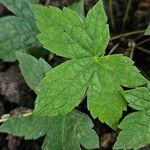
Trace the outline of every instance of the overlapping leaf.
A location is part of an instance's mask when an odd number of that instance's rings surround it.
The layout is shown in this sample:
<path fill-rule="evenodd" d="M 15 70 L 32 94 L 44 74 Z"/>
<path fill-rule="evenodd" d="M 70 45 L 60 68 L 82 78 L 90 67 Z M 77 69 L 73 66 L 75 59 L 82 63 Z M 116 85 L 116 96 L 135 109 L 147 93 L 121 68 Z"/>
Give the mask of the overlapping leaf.
<path fill-rule="evenodd" d="M 99 141 L 95 131 L 92 129 L 93 125 L 93 124 L 89 117 L 77 111 L 73 111 L 65 116 L 55 117 L 56 118 L 43 117 L 31 116 L 25 117 L 21 116 L 14 118 L 12 118 L 4 123 L 2 125 L 0 128 L 0 132 L 9 133 L 11 133 L 16 136 L 21 136 L 26 138 L 24 139 L 36 139 L 44 135 L 46 135 L 42 148 L 44 150 L 50 150 L 48 149 L 55 150 L 71 150 L 69 149 L 76 150 L 80 150 L 80 143 L 84 148 L 88 149 L 92 149 L 100 147 L 99 146 Z"/>
<path fill-rule="evenodd" d="M 39 6 L 31 6 L 37 21 L 37 25 L 41 33 L 38 36 L 38 38 L 44 46 L 44 47 L 60 56 L 63 56 L 72 59 L 55 68 L 45 76 L 38 88 L 39 92 L 36 102 L 34 113 L 37 115 L 46 116 L 52 116 L 60 114 L 66 114 L 79 104 L 87 92 L 88 108 L 94 118 L 98 117 L 103 122 L 105 122 L 113 128 L 115 128 L 122 113 L 122 111 L 126 109 L 126 104 L 124 98 L 121 93 L 123 90 L 121 86 L 130 87 L 135 87 L 146 83 L 147 81 L 139 72 L 137 68 L 133 66 L 134 62 L 128 58 L 122 55 L 102 56 L 107 46 L 109 39 L 109 32 L 106 15 L 101 0 L 88 12 L 85 22 L 75 13 L 66 7 L 62 10 L 51 6 L 47 8 Z"/>
<path fill-rule="evenodd" d="M 150 88 L 140 87 L 142 88 L 138 88 L 124 92 L 123 94 L 131 107 L 137 110 L 140 110 L 137 112 L 135 112 L 128 115 L 122 122 L 119 126 L 120 130 L 121 128 L 122 130 L 119 135 L 115 144 L 114 149 L 137 149 L 149 144 L 150 144 Z"/>
<path fill-rule="evenodd" d="M 19 62 L 19 66 L 23 75 L 24 76 L 26 81 L 30 88 L 34 90 L 36 92 L 37 92 L 36 88 L 44 77 L 45 77 L 46 73 L 51 70 L 51 66 L 43 59 L 41 58 L 38 60 L 35 58 L 33 56 L 21 53 L 18 52 L 17 54 L 17 58 Z"/>
<path fill-rule="evenodd" d="M 33 48 L 38 48 L 40 45 L 36 37 L 36 35 L 38 32 L 38 30 L 35 24 L 34 17 L 28 5 L 28 2 L 36 3 L 38 1 L 34 0 L 0 0 L 8 9 L 14 13 L 17 17 L 13 16 L 9 16 L 1 18 L 0 21 L 0 59 L 2 59 L 6 61 L 12 61 L 16 60 L 15 52 L 18 51 L 22 52 L 26 52 Z"/>

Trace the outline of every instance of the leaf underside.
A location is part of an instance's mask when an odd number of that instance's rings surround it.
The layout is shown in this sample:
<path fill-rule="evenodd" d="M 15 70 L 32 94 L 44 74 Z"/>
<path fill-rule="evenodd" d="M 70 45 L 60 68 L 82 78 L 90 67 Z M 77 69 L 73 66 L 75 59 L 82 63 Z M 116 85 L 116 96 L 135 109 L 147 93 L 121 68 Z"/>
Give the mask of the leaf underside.
<path fill-rule="evenodd" d="M 133 66 L 134 62 L 128 58 L 122 55 L 102 56 L 107 46 L 109 39 L 109 32 L 106 15 L 101 0 L 88 12 L 86 19 L 84 21 L 74 12 L 67 8 L 61 10 L 51 6 L 48 8 L 40 6 L 30 6 L 36 19 L 36 23 L 41 33 L 38 36 L 38 38 L 45 48 L 60 56 L 70 58 L 72 59 L 58 66 L 48 73 L 47 74 L 38 87 L 39 92 L 37 98 L 34 113 L 41 116 L 54 116 L 60 114 L 66 114 L 72 110 L 80 103 L 82 98 L 87 94 L 87 102 L 88 108 L 94 118 L 98 117 L 103 122 L 107 123 L 110 127 L 115 128 L 117 125 L 119 120 L 122 115 L 122 111 L 126 109 L 126 103 L 121 93 L 123 91 L 122 86 L 130 88 L 145 84 L 147 81 L 139 72 L 137 68 Z"/>
<path fill-rule="evenodd" d="M 26 138 L 24 139 L 36 139 L 42 136 L 46 135 L 45 139 L 43 143 L 42 148 L 44 150 L 50 150 L 48 149 L 55 150 L 71 150 L 69 149 L 77 150 L 81 150 L 80 145 L 81 144 L 84 148 L 89 149 L 99 148 L 99 142 L 98 137 L 96 133 L 92 128 L 93 128 L 93 124 L 89 117 L 86 115 L 77 111 L 73 111 L 65 116 L 56 117 L 52 118 L 46 117 L 31 116 L 25 117 L 21 116 L 15 117 L 10 119 L 4 123 L 2 125 L 0 128 L 0 132 L 7 133 L 11 133 L 16 136 L 21 136 Z"/>

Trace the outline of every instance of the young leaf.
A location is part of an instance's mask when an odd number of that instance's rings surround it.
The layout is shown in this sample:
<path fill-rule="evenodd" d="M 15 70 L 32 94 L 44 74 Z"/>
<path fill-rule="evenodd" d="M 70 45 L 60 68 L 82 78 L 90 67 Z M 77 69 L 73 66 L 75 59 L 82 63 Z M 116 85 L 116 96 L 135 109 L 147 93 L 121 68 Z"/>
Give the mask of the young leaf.
<path fill-rule="evenodd" d="M 24 0 L 0 0 L 4 5 L 14 13 L 17 17 L 13 16 L 9 16 L 1 18 L 0 21 L 0 33 L 1 31 L 0 38 L 0 59 L 2 59 L 5 61 L 12 61 L 16 60 L 16 55 L 14 54 L 18 51 L 23 52 L 25 52 L 31 49 L 32 48 L 38 48 L 40 45 L 36 37 L 36 35 L 38 32 L 38 30 L 35 24 L 34 16 L 33 15 L 29 7 L 27 2 Z"/>
<path fill-rule="evenodd" d="M 39 6 L 31 6 L 37 21 L 37 25 L 41 33 L 38 36 L 39 39 L 44 46 L 44 47 L 60 56 L 63 56 L 72 59 L 60 65 L 47 74 L 40 84 L 38 88 L 39 91 L 34 112 L 35 114 L 43 116 L 52 116 L 60 114 L 65 114 L 72 110 L 76 106 L 80 103 L 86 92 L 87 92 L 88 108 L 94 118 L 98 117 L 101 121 L 106 123 L 113 128 L 115 128 L 122 114 L 122 110 L 126 110 L 126 103 L 121 93 L 123 90 L 120 86 L 131 87 L 135 87 L 146 83 L 147 81 L 139 72 L 137 68 L 133 66 L 133 61 L 123 55 L 103 56 L 100 57 L 104 52 L 109 40 L 109 33 L 106 15 L 101 1 L 99 1 L 89 12 L 85 21 L 82 21 L 76 13 L 65 7 L 62 11 L 59 9 L 51 6 L 47 8 Z"/>
<path fill-rule="evenodd" d="M 17 52 L 17 58 L 19 62 L 19 66 L 23 75 L 24 76 L 26 81 L 30 88 L 34 90 L 37 94 L 36 88 L 44 77 L 45 77 L 46 73 L 51 70 L 51 66 L 43 59 L 41 58 L 38 60 L 35 58 L 33 56 L 22 53 Z"/>
<path fill-rule="evenodd" d="M 123 94 L 131 107 L 140 111 L 129 114 L 122 122 L 119 126 L 120 130 L 121 128 L 122 130 L 117 138 L 117 141 L 114 146 L 114 149 L 138 149 L 145 146 L 146 145 L 150 144 L 150 123 L 149 125 L 150 119 L 150 89 L 148 88 L 140 87 L 142 88 L 138 88 L 124 92 Z"/>
<path fill-rule="evenodd" d="M 150 24 L 149 24 L 146 30 L 144 35 L 150 35 Z"/>
<path fill-rule="evenodd" d="M 50 149 L 53 150 L 59 150 L 63 149 L 68 150 L 72 149 L 75 150 L 80 150 L 80 143 L 84 148 L 91 149 L 98 148 L 99 146 L 99 142 L 98 137 L 96 133 L 92 128 L 93 128 L 93 124 L 89 117 L 86 115 L 77 111 L 73 111 L 65 116 L 61 116 L 53 118 L 45 117 L 31 116 L 25 117 L 21 116 L 13 118 L 12 118 L 4 123 L 2 125 L 0 128 L 0 132 L 9 133 L 11 133 L 16 136 L 24 136 L 26 140 L 27 139 L 36 139 L 44 135 L 46 135 L 44 142 L 41 149 L 46 150 Z"/>

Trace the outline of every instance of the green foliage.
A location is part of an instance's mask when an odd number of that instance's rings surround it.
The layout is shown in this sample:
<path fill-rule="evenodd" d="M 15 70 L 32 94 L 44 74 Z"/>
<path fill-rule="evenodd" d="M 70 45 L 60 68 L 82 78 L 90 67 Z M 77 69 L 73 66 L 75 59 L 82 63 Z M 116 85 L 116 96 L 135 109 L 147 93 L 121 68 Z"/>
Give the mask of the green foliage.
<path fill-rule="evenodd" d="M 40 58 L 39 60 L 30 55 L 25 54 L 17 52 L 17 58 L 19 62 L 19 66 L 23 75 L 24 76 L 26 81 L 30 88 L 34 90 L 37 93 L 36 88 L 39 84 L 43 78 L 44 78 L 46 73 L 51 70 L 51 67 L 44 59 Z"/>
<path fill-rule="evenodd" d="M 16 117 L 11 117 L 8 121 L 4 122 L 0 127 L 0 132 L 5 133 L 13 134 L 14 136 L 25 137 L 25 139 L 36 139 L 46 134 L 48 129 L 48 121 L 49 121 L 47 117 L 39 117 L 31 116 L 25 117 L 21 115 L 20 115 Z"/>
<path fill-rule="evenodd" d="M 40 0 L 25 0 L 30 3 L 36 3 L 34 4 L 39 3 Z"/>
<path fill-rule="evenodd" d="M 76 2 L 72 4 L 72 5 L 67 8 L 69 8 L 75 12 L 84 20 L 85 18 L 84 3 L 84 1 L 80 1 L 82 2 Z"/>
<path fill-rule="evenodd" d="M 144 35 L 150 35 L 150 24 L 149 24 L 146 30 Z"/>
<path fill-rule="evenodd" d="M 121 55 L 103 56 L 109 40 L 109 32 L 106 15 L 101 0 L 88 12 L 86 19 L 84 21 L 74 12 L 67 8 L 61 10 L 51 6 L 47 8 L 40 6 L 32 6 L 32 11 L 33 11 L 37 22 L 36 23 L 41 33 L 38 36 L 38 38 L 45 48 L 60 56 L 66 57 L 71 59 L 55 68 L 47 74 L 38 87 L 39 91 L 34 112 L 34 114 L 41 116 L 54 116 L 60 114 L 66 114 L 72 110 L 78 105 L 87 93 L 87 102 L 88 108 L 94 118 L 98 117 L 101 121 L 106 123 L 114 129 L 117 125 L 119 120 L 122 115 L 122 111 L 126 109 L 126 103 L 121 93 L 123 90 L 121 86 L 129 87 L 132 88 L 146 83 L 147 81 L 139 72 L 137 68 L 133 66 L 134 62 L 128 58 Z"/>
<path fill-rule="evenodd" d="M 55 7 L 50 6 L 49 8 L 35 5 L 31 5 L 32 13 L 29 7 L 29 3 L 38 3 L 38 0 L 0 0 L 7 8 L 13 12 L 16 16 L 8 16 L 0 19 L 0 30 L 2 34 L 0 36 L 0 58 L 6 61 L 12 61 L 18 59 L 19 63 L 20 69 L 27 83 L 37 94 L 36 104 L 32 115 L 27 117 L 22 116 L 14 117 L 2 124 L 0 128 L 0 132 L 11 133 L 16 136 L 26 137 L 24 139 L 36 139 L 42 136 L 46 136 L 41 149 L 46 150 L 50 149 L 55 150 L 81 150 L 80 144 L 87 149 L 99 148 L 99 142 L 98 137 L 93 129 L 93 124 L 91 120 L 88 116 L 73 109 L 87 96 L 87 106 L 90 111 L 93 118 L 98 118 L 114 129 L 116 128 L 122 115 L 122 111 L 126 110 L 126 100 L 131 108 L 139 110 L 127 116 L 119 126 L 121 130 L 113 149 L 137 149 L 144 146 L 149 143 L 150 139 L 150 109 L 150 84 L 147 88 L 143 87 L 137 88 L 139 86 L 146 84 L 148 81 L 142 76 L 132 60 L 120 54 L 105 56 L 105 50 L 109 41 L 109 28 L 107 23 L 107 19 L 101 0 L 90 10 L 85 18 L 83 2 L 73 5 L 69 8 L 60 9 Z M 24 54 L 29 52 L 35 53 L 35 49 L 41 45 L 36 38 L 37 33 L 38 38 L 45 48 L 59 56 L 69 58 L 66 62 L 52 69 L 50 65 L 42 58 L 37 59 L 30 55 Z M 124 91 L 122 87 L 133 88 L 132 90 Z M 36 19 L 36 25 L 35 22 L 34 15 Z"/>
<path fill-rule="evenodd" d="M 88 149 L 92 149 L 100 147 L 99 146 L 99 142 L 98 137 L 93 129 L 93 124 L 89 117 L 86 115 L 77 111 L 73 111 L 65 116 L 60 116 L 53 118 L 46 117 L 30 116 L 26 117 L 20 116 L 12 118 L 4 123 L 2 125 L 0 128 L 0 132 L 9 133 L 11 133 L 16 136 L 21 136 L 26 138 L 24 139 L 36 139 L 44 135 L 46 135 L 45 139 L 42 146 L 42 149 L 45 150 L 51 149 L 52 150 L 71 150 L 69 149 L 76 150 L 80 150 L 80 143 L 84 148 Z"/>
<path fill-rule="evenodd" d="M 114 149 L 137 149 L 149 144 L 150 144 L 150 102 L 150 87 L 146 88 L 145 87 L 141 87 L 139 88 L 138 88 L 124 92 L 123 94 L 125 97 L 130 106 L 139 111 L 130 114 L 125 118 L 119 126 L 120 130 L 121 128 L 122 130 L 119 135 L 115 144 Z"/>
<path fill-rule="evenodd" d="M 103 53 L 108 43 L 109 38 L 109 34 L 108 25 L 106 24 L 107 20 L 104 10 L 101 3 L 100 1 L 88 14 L 85 24 L 76 13 L 67 8 L 64 8 L 62 12 L 59 8 L 58 8 L 50 6 L 49 8 L 44 7 L 40 6 L 33 6 L 32 9 L 36 18 L 38 27 L 42 33 L 39 34 L 38 37 L 41 42 L 44 46 L 44 47 L 58 55 L 70 58 L 80 58 L 92 56 L 99 55 Z M 93 24 L 95 24 L 94 28 Z"/>
<path fill-rule="evenodd" d="M 18 51 L 26 53 L 27 52 L 31 49 L 34 48 L 38 48 L 40 45 L 36 37 L 36 35 L 38 32 L 38 30 L 35 24 L 35 22 L 33 14 L 30 9 L 28 5 L 28 2 L 32 2 L 34 3 L 38 1 L 36 0 L 0 0 L 9 10 L 13 12 L 16 16 L 8 16 L 1 18 L 0 19 L 0 59 L 2 59 L 5 61 L 12 61 L 16 60 L 16 55 L 14 54 Z"/>

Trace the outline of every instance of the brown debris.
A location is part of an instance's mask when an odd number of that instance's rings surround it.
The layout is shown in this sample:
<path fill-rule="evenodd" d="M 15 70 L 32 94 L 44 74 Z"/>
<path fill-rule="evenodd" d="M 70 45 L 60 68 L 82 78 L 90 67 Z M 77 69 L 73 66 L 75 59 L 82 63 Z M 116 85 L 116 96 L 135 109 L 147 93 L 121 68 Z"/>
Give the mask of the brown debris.
<path fill-rule="evenodd" d="M 147 9 L 150 8 L 150 0 L 140 0 L 139 7 L 139 8 L 143 9 Z"/>
<path fill-rule="evenodd" d="M 106 134 L 102 135 L 101 140 L 101 146 L 103 149 L 107 149 L 110 148 L 115 141 L 116 139 L 117 133 L 113 132 L 109 133 L 104 133 Z"/>
<path fill-rule="evenodd" d="M 27 86 L 22 75 L 21 74 L 17 65 L 13 65 L 5 71 L 0 73 L 0 94 L 4 96 L 4 100 L 6 100 L 10 102 L 19 104 L 25 106 L 30 103 L 33 103 L 33 96 L 31 91 Z"/>
<path fill-rule="evenodd" d="M 8 150 L 16 150 L 17 146 L 19 146 L 21 142 L 19 139 L 20 138 L 16 138 L 10 134 L 7 136 L 8 143 L 7 146 Z"/>

